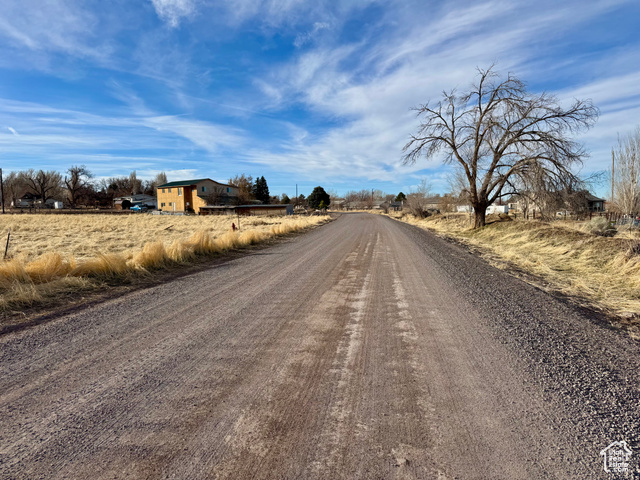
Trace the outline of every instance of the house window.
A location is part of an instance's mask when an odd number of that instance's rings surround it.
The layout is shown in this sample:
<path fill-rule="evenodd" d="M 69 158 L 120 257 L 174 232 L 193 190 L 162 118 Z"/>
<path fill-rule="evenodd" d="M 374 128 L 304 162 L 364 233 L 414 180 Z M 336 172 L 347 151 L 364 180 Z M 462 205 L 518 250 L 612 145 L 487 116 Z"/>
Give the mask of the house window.
<path fill-rule="evenodd" d="M 178 189 L 178 196 L 182 196 L 182 189 L 180 186 Z"/>
<path fill-rule="evenodd" d="M 165 203 L 163 201 L 161 204 L 161 207 L 165 207 Z"/>
<path fill-rule="evenodd" d="M 231 193 L 231 188 L 229 187 L 227 187 L 227 193 Z"/>
<path fill-rule="evenodd" d="M 202 186 L 201 189 L 201 190 L 203 193 L 206 192 L 206 186 Z"/>
<path fill-rule="evenodd" d="M 168 188 L 168 193 L 171 193 L 172 189 L 170 188 Z"/>
<path fill-rule="evenodd" d="M 163 187 L 162 192 L 163 194 L 166 193 L 164 188 Z"/>

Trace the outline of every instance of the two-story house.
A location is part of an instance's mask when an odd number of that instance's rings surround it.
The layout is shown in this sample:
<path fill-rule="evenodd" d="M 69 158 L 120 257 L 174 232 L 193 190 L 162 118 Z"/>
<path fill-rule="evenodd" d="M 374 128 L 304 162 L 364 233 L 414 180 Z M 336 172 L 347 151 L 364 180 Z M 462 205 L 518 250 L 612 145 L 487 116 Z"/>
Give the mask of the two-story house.
<path fill-rule="evenodd" d="M 231 185 L 220 183 L 207 178 L 203 179 L 199 179 L 170 182 L 157 187 L 157 209 L 170 212 L 193 212 L 198 213 L 200 208 L 207 205 L 227 205 L 233 203 L 238 196 L 239 191 L 237 187 Z"/>

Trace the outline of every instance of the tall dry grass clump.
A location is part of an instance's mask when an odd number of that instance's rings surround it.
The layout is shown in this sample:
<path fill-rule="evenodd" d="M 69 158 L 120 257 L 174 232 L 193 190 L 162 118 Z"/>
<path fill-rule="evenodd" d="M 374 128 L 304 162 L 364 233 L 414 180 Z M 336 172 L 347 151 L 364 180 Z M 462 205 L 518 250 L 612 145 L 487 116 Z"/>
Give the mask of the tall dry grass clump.
<path fill-rule="evenodd" d="M 131 268 L 128 264 L 127 260 L 122 254 L 99 254 L 94 258 L 88 259 L 79 264 L 70 272 L 71 276 L 86 277 L 96 277 L 106 279 L 114 279 L 122 277 L 131 272 Z"/>
<path fill-rule="evenodd" d="M 150 242 L 145 244 L 142 250 L 135 254 L 133 256 L 129 263 L 132 267 L 140 269 L 156 269 L 163 268 L 171 262 L 171 259 L 163 243 L 161 242 Z"/>
<path fill-rule="evenodd" d="M 171 266 L 192 262 L 199 257 L 215 255 L 246 246 L 258 244 L 273 237 L 302 230 L 328 221 L 330 217 L 243 217 L 241 231 L 231 231 L 231 224 L 236 217 L 155 216 L 149 215 L 116 216 L 92 215 L 12 215 L 0 218 L 0 235 L 11 227 L 12 244 L 10 250 L 11 257 L 0 264 L 0 310 L 35 304 L 52 295 L 68 290 L 90 288 L 104 281 L 115 282 Z"/>
<path fill-rule="evenodd" d="M 20 258 L 16 258 L 0 263 L 0 288 L 6 288 L 15 283 L 30 283 L 30 278 L 26 271 L 24 262 Z"/>
<path fill-rule="evenodd" d="M 41 283 L 50 281 L 55 278 L 67 275 L 75 267 L 75 262 L 72 258 L 68 259 L 64 259 L 61 254 L 54 252 L 47 252 L 36 259 L 28 263 L 25 268 L 25 272 L 34 283 Z"/>

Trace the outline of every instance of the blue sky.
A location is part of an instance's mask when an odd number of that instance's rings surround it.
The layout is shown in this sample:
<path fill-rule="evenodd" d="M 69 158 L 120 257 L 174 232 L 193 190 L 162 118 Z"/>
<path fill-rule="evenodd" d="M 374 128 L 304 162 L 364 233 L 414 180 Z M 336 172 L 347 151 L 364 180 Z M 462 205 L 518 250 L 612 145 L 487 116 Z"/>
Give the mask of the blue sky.
<path fill-rule="evenodd" d="M 511 72 L 526 81 L 531 91 L 549 91 L 568 104 L 573 98 L 592 99 L 602 112 L 596 127 L 580 136 L 590 154 L 582 173 L 607 169 L 617 136 L 633 129 L 640 121 L 640 5 L 637 0 L 496 1 L 240 0 L 228 1 L 180 0 L 1 0 L 0 15 L 0 165 L 5 172 L 27 168 L 64 170 L 75 164 L 84 164 L 99 178 L 136 172 L 143 179 L 165 170 L 170 180 L 205 177 L 223 181 L 236 174 L 265 175 L 272 194 L 301 192 L 307 195 L 316 184 L 338 192 L 375 188 L 391 193 L 408 191 L 426 177 L 438 193 L 448 191 L 448 168 L 437 158 L 410 166 L 401 165 L 402 147 L 418 124 L 411 107 L 439 97 L 441 90 L 466 89 L 474 79 L 475 69 L 495 63 L 501 73 Z"/>

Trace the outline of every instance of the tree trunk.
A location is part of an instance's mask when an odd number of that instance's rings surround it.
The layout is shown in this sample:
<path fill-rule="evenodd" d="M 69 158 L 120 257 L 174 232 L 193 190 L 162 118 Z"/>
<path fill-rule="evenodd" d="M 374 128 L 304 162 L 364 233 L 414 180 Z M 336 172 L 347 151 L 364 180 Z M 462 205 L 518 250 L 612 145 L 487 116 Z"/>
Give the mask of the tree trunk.
<path fill-rule="evenodd" d="M 475 229 L 486 226 L 486 213 L 487 205 L 474 205 L 474 211 L 475 215 L 474 228 Z"/>

